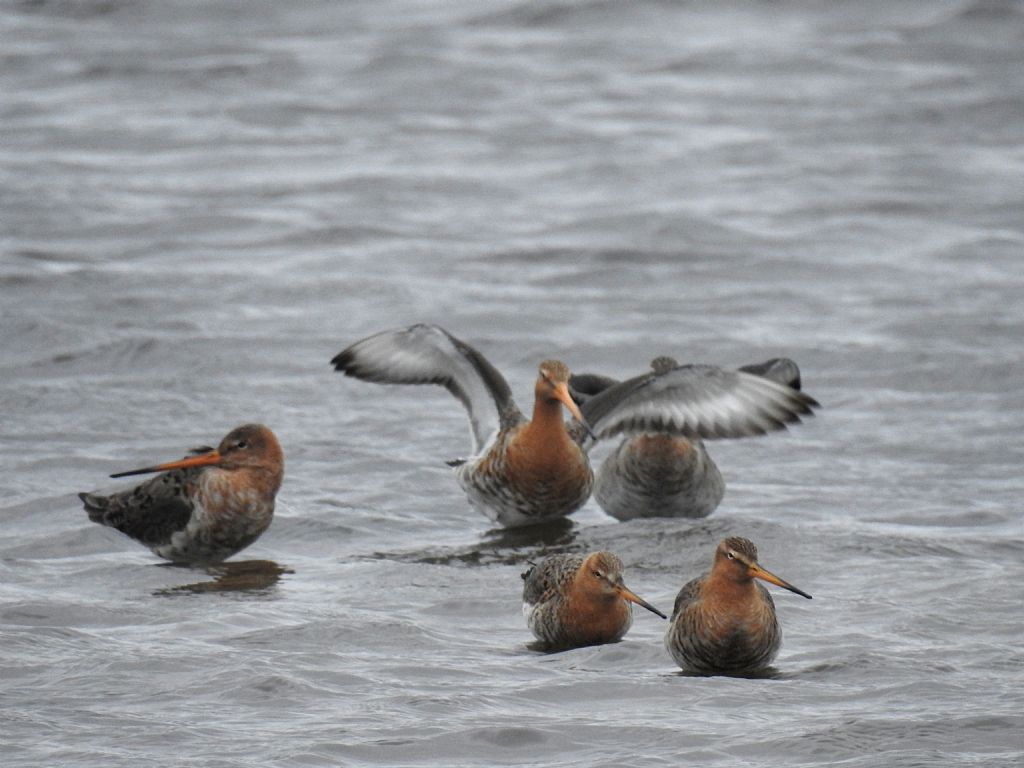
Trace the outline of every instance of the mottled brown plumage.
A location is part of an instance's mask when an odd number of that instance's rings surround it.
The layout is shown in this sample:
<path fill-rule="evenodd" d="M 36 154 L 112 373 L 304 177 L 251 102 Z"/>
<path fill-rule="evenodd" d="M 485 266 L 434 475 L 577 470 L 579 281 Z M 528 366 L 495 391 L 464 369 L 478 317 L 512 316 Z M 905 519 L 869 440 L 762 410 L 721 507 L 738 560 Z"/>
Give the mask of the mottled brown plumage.
<path fill-rule="evenodd" d="M 155 472 L 162 473 L 130 490 L 106 496 L 90 493 L 79 494 L 92 521 L 118 530 L 148 547 L 160 557 L 176 562 L 194 564 L 220 562 L 250 545 L 265 531 L 272 521 L 276 494 L 283 479 L 283 452 L 273 432 L 263 425 L 249 424 L 232 430 L 216 449 L 205 447 L 192 450 L 192 455 L 181 460 L 112 475 L 118 477 Z"/>
<path fill-rule="evenodd" d="M 593 477 L 586 453 L 565 427 L 561 409 L 564 404 L 579 418 L 579 411 L 567 393 L 568 368 L 559 361 L 548 360 L 540 364 L 535 389 L 535 398 L 532 419 L 499 432 L 488 451 L 477 459 L 464 462 L 456 467 L 456 474 L 470 501 L 477 507 L 493 515 L 493 519 L 505 526 L 516 526 L 568 515 L 580 508 L 589 498 Z"/>
<path fill-rule="evenodd" d="M 773 601 L 768 591 L 753 579 L 762 579 L 810 599 L 811 596 L 764 569 L 757 562 L 757 549 L 751 541 L 739 537 L 731 537 L 721 542 L 716 550 L 713 566 L 709 573 L 687 583 L 677 595 L 670 625 L 665 636 L 665 646 L 678 665 L 685 670 L 708 674 L 738 674 L 756 672 L 771 663 L 781 646 L 781 633 Z"/>
<path fill-rule="evenodd" d="M 444 386 L 467 408 L 473 439 L 473 456 L 453 462 L 460 483 L 474 506 L 503 526 L 520 526 L 569 515 L 585 503 L 594 482 L 586 452 L 591 440 L 619 435 L 664 434 L 696 440 L 713 437 L 741 437 L 780 429 L 810 412 L 816 401 L 786 385 L 742 371 L 725 371 L 713 366 L 680 366 L 668 358 L 657 358 L 651 372 L 623 382 L 610 382 L 578 408 L 569 393 L 569 370 L 559 361 L 542 362 L 536 384 L 532 419 L 528 422 L 515 404 L 506 380 L 477 350 L 436 325 L 417 324 L 406 328 L 381 332 L 354 343 L 331 360 L 336 370 L 367 381 L 397 384 L 436 384 Z M 577 422 L 566 426 L 561 408 L 568 409 Z M 708 474 L 718 473 L 710 464 Z"/>
<path fill-rule="evenodd" d="M 530 630 L 548 649 L 561 649 L 614 642 L 625 635 L 632 623 L 631 601 L 665 618 L 662 613 L 627 588 L 623 582 L 623 565 L 620 559 L 610 552 L 600 551 L 585 556 L 564 554 L 551 556 L 524 573 L 523 609 Z"/>
<path fill-rule="evenodd" d="M 583 418 L 568 392 L 569 369 L 561 362 L 549 359 L 539 365 L 532 419 L 528 421 L 515 404 L 505 379 L 479 352 L 438 326 L 416 325 L 409 328 L 379 333 L 350 346 L 332 360 L 336 370 L 368 381 L 415 384 L 432 383 L 444 385 L 467 409 L 474 439 L 474 456 L 453 462 L 458 480 L 473 505 L 499 524 L 509 527 L 532 524 L 572 514 L 587 501 L 594 478 L 580 440 L 582 434 L 570 433 L 563 419 L 563 405 L 578 421 Z"/>

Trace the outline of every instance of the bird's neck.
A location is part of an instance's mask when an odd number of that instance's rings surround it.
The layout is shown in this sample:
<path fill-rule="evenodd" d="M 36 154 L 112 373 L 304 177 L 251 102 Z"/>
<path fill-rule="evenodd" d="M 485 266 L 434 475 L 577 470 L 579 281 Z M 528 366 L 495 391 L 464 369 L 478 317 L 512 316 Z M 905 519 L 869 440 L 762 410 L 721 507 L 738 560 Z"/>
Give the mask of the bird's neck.
<path fill-rule="evenodd" d="M 714 610 L 716 606 L 728 606 L 735 611 L 739 606 L 755 606 L 759 601 L 757 586 L 752 579 L 737 580 L 723 573 L 717 573 L 713 571 L 704 588 L 703 601 L 710 609 Z"/>
<path fill-rule="evenodd" d="M 535 398 L 531 423 L 535 428 L 565 432 L 561 401 L 539 394 Z"/>
<path fill-rule="evenodd" d="M 563 420 L 562 407 L 559 401 L 541 397 L 536 397 L 531 421 L 524 425 L 521 438 L 524 444 L 529 445 L 531 450 L 541 454 L 564 451 L 572 442 Z"/>
<path fill-rule="evenodd" d="M 576 622 L 582 627 L 586 627 L 590 633 L 602 637 L 611 637 L 617 634 L 625 622 L 629 622 L 631 615 L 630 604 L 615 594 L 603 589 L 591 586 L 592 577 L 580 574 L 575 578 L 565 608 L 571 612 L 571 616 L 566 616 L 563 620 Z"/>
<path fill-rule="evenodd" d="M 261 497 L 272 498 L 276 495 L 282 483 L 283 477 L 283 468 L 267 466 L 262 464 L 255 464 L 236 467 L 230 471 L 221 470 L 204 473 L 204 479 L 211 483 L 239 488 L 253 489 Z"/>

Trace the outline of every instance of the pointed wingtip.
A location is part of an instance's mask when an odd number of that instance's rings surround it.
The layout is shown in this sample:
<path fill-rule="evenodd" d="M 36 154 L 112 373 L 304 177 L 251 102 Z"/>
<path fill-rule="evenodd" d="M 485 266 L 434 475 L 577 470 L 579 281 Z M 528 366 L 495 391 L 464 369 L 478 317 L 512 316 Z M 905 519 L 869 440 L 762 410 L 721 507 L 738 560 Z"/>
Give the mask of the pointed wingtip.
<path fill-rule="evenodd" d="M 348 366 L 351 361 L 351 353 L 346 349 L 333 357 L 330 362 L 335 371 L 347 373 Z"/>

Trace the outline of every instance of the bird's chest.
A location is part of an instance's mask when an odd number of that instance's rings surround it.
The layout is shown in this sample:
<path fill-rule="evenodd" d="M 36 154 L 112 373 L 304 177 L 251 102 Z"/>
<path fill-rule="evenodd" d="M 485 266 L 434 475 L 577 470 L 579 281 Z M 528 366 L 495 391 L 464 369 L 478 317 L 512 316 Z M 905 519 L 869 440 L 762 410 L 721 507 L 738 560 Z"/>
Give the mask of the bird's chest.
<path fill-rule="evenodd" d="M 511 483 L 518 485 L 536 494 L 547 495 L 572 495 L 591 482 L 590 467 L 585 455 L 576 443 L 569 439 L 563 428 L 560 433 L 522 433 L 518 439 L 509 441 L 500 459 L 501 471 Z"/>
<path fill-rule="evenodd" d="M 743 646 L 752 644 L 757 646 L 769 634 L 771 617 L 758 601 L 752 600 L 738 604 L 720 605 L 713 602 L 703 607 L 704 618 L 703 622 L 709 634 L 717 644 L 723 647 Z"/>
<path fill-rule="evenodd" d="M 609 596 L 600 598 L 568 600 L 561 605 L 559 612 L 562 625 L 569 636 L 576 642 L 597 643 L 610 642 L 621 638 L 629 628 L 632 621 L 632 613 L 628 604 L 617 597 Z"/>
<path fill-rule="evenodd" d="M 511 433 L 476 463 L 462 465 L 457 470 L 459 480 L 472 503 L 503 525 L 520 525 L 535 522 L 539 519 L 569 514 L 584 504 L 592 488 L 593 476 L 585 454 L 568 436 L 560 423 L 556 432 L 538 434 L 523 430 Z"/>
<path fill-rule="evenodd" d="M 257 488 L 252 483 L 238 482 L 238 478 L 222 473 L 208 473 L 198 483 L 196 489 L 197 504 L 189 527 L 214 538 L 237 539 L 259 534 L 269 525 L 273 508 L 265 503 Z"/>

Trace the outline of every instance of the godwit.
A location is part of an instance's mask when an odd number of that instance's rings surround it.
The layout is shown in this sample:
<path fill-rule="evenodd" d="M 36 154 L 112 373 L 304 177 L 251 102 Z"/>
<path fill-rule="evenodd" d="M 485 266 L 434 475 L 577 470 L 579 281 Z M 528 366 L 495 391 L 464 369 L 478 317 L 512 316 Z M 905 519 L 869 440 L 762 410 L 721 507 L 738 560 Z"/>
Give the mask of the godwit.
<path fill-rule="evenodd" d="M 548 649 L 560 649 L 614 642 L 622 638 L 633 623 L 630 603 L 635 603 L 662 617 L 666 616 L 626 587 L 623 582 L 623 564 L 618 557 L 606 550 L 585 555 L 564 554 L 551 556 L 524 572 L 523 610 L 530 630 Z"/>
<path fill-rule="evenodd" d="M 755 672 L 769 666 L 781 646 L 781 632 L 772 598 L 767 589 L 753 580 L 760 579 L 785 588 L 810 600 L 811 596 L 758 565 L 756 545 L 744 538 L 730 536 L 718 545 L 710 572 L 687 583 L 677 595 L 670 624 L 665 636 L 665 647 L 682 669 L 708 674 L 718 673 L 735 674 Z"/>
<path fill-rule="evenodd" d="M 535 386 L 535 399 L 532 419 L 527 421 L 514 402 L 506 380 L 479 352 L 436 325 L 415 325 L 410 328 L 380 333 L 353 344 L 331 360 L 337 370 L 367 381 L 416 384 L 431 383 L 444 385 L 468 410 L 473 440 L 473 458 L 453 462 L 457 477 L 472 504 L 503 526 L 525 525 L 571 514 L 586 502 L 594 479 L 579 437 L 567 430 L 560 410 L 564 405 L 577 420 L 583 420 L 567 389 L 569 370 L 562 362 L 551 360 L 541 362 Z"/>
<path fill-rule="evenodd" d="M 679 437 L 672 433 L 653 431 L 624 439 L 602 463 L 596 474 L 593 493 L 601 508 L 616 519 L 626 520 L 638 517 L 677 517 L 698 518 L 710 515 L 721 502 L 725 489 L 724 479 L 699 436 Z M 735 374 L 713 368 L 711 374 L 694 366 L 681 366 L 671 357 L 659 357 L 651 362 L 652 372 L 642 380 L 664 387 L 674 377 L 680 386 L 686 386 L 703 376 L 724 381 Z M 777 358 L 766 362 L 739 368 L 741 374 L 755 374 L 796 390 L 800 389 L 800 370 L 792 360 Z M 599 393 L 619 384 L 615 379 L 588 374 L 571 376 L 569 384 L 570 391 L 586 418 L 593 408 L 588 402 Z M 791 421 L 799 421 L 799 414 L 807 414 L 817 403 L 805 395 Z"/>
<path fill-rule="evenodd" d="M 163 473 L 132 489 L 107 496 L 85 493 L 79 494 L 92 521 L 117 529 L 148 547 L 157 555 L 170 561 L 193 564 L 220 562 L 253 543 L 271 524 L 276 494 L 283 479 L 283 452 L 273 432 L 263 425 L 248 424 L 230 431 L 216 449 L 205 447 L 193 449 L 192 455 L 180 460 L 111 475 L 115 478 L 154 472 Z"/>
<path fill-rule="evenodd" d="M 507 381 L 477 350 L 436 325 L 422 325 L 382 332 L 355 343 L 333 358 L 334 369 L 367 381 L 398 384 L 440 384 L 449 390 L 467 408 L 473 439 L 473 456 L 453 463 L 459 481 L 473 505 L 503 526 L 525 525 L 571 514 L 587 500 L 593 480 L 583 441 L 626 433 L 663 432 L 688 436 L 736 437 L 778 429 L 808 411 L 813 400 L 790 388 L 760 377 L 706 366 L 684 366 L 677 375 L 665 377 L 638 377 L 608 388 L 585 403 L 594 416 L 584 418 L 568 392 L 569 369 L 561 362 L 549 360 L 540 364 L 532 419 L 527 421 L 514 402 Z M 577 421 L 567 428 L 561 414 L 564 405 Z"/>

